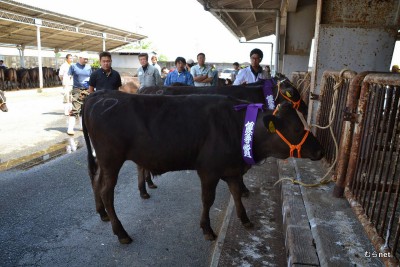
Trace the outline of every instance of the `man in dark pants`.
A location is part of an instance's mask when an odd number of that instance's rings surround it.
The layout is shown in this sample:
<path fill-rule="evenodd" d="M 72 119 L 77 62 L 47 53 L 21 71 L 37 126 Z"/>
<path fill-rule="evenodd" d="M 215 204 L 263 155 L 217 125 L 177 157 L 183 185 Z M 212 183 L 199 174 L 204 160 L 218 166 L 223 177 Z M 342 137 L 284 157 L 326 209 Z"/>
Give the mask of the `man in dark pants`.
<path fill-rule="evenodd" d="M 90 93 L 94 92 L 95 87 L 96 91 L 103 90 L 118 90 L 122 85 L 120 74 L 111 67 L 112 63 L 111 54 L 105 51 L 99 54 L 99 57 L 101 68 L 93 72 L 90 77 L 89 82 L 89 87 L 88 92 Z"/>
<path fill-rule="evenodd" d="M 69 70 L 68 75 L 73 77 L 72 102 L 72 110 L 69 117 L 67 133 L 70 135 L 74 135 L 74 129 L 76 118 L 79 118 L 81 111 L 81 109 L 85 96 L 88 95 L 88 91 L 89 83 L 88 85 L 89 78 L 92 72 L 91 67 L 87 62 L 88 60 L 88 54 L 85 52 L 81 52 L 78 56 L 78 63 L 72 64 Z"/>

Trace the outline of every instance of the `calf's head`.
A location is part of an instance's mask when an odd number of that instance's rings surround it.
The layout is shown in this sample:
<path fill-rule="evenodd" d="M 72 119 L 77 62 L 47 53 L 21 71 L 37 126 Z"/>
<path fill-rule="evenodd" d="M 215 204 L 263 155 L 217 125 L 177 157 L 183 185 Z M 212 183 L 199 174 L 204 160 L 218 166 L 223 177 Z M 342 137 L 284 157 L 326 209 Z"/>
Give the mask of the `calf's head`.
<path fill-rule="evenodd" d="M 273 115 L 264 115 L 262 119 L 264 121 L 261 125 L 255 132 L 255 139 L 256 145 L 255 149 L 256 157 L 260 159 L 266 156 L 271 156 L 277 158 L 284 159 L 289 157 L 308 158 L 312 160 L 320 160 L 323 156 L 323 148 L 313 134 L 308 130 L 304 119 L 299 118 L 302 114 L 294 109 L 291 104 L 287 103 L 288 104 L 279 105 Z"/>
<path fill-rule="evenodd" d="M 279 78 L 277 78 L 277 85 L 278 89 L 277 102 L 280 103 L 287 101 L 291 103 L 296 110 L 300 111 L 307 119 L 308 109 L 308 108 L 306 104 L 302 99 L 300 93 L 294 84 L 287 79 L 287 78 L 283 76 Z"/>

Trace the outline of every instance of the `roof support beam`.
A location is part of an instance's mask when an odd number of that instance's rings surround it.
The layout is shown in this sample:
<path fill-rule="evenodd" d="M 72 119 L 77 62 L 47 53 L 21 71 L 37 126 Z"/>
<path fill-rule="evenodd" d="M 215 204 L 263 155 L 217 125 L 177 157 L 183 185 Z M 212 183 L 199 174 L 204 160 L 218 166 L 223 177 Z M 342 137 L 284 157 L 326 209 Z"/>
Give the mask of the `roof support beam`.
<path fill-rule="evenodd" d="M 94 37 L 103 38 L 103 32 L 98 32 L 100 31 L 93 30 L 86 28 L 77 27 L 75 26 L 47 20 L 42 20 L 42 23 L 41 27 L 48 28 L 55 30 L 65 31 L 70 32 L 76 33 L 80 33 Z M 35 18 L 30 17 L 6 11 L 0 10 L 0 19 L 8 20 L 8 21 L 20 23 L 30 25 L 35 25 Z M 127 38 L 123 36 L 114 34 L 107 34 L 107 39 L 112 39 L 118 41 L 124 41 L 128 39 L 128 41 L 132 41 L 137 39 L 131 38 Z"/>
<path fill-rule="evenodd" d="M 237 26 L 239 30 L 247 29 L 247 28 L 263 26 L 266 24 L 271 24 L 275 22 L 275 20 L 273 19 L 268 19 L 268 18 L 266 19 L 261 21 L 257 21 L 253 23 L 249 23 L 244 25 Z"/>
<path fill-rule="evenodd" d="M 264 13 L 269 13 L 274 14 L 278 9 L 259 8 L 238 8 L 234 9 L 228 8 L 209 8 L 211 9 L 207 9 L 207 11 L 216 12 L 221 12 L 238 13 L 247 12 Z"/>

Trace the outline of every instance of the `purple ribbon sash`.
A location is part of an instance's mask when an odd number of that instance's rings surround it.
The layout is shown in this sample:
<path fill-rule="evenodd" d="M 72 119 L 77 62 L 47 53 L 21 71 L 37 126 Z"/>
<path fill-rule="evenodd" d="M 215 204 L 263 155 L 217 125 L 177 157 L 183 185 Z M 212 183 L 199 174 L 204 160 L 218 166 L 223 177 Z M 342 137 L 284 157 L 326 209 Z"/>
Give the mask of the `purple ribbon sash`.
<path fill-rule="evenodd" d="M 273 80 L 271 79 L 266 79 L 265 81 L 264 79 L 263 91 L 267 108 L 270 110 L 274 110 L 276 106 L 275 103 L 272 89 L 274 85 Z"/>
<path fill-rule="evenodd" d="M 247 107 L 245 118 L 243 130 L 242 135 L 242 140 L 241 142 L 243 159 L 247 163 L 245 164 L 254 165 L 255 163 L 253 156 L 253 147 L 252 147 L 254 131 L 256 121 L 259 108 L 261 110 L 264 104 L 241 104 L 243 105 L 238 105 L 234 107 L 236 111 L 240 110 Z"/>

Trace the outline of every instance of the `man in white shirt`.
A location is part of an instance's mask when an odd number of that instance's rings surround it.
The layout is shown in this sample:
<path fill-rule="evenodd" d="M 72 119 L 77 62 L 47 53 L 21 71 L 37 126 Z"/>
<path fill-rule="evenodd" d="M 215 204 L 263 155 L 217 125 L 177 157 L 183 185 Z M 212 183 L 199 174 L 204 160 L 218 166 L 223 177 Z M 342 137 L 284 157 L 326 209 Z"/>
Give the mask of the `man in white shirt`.
<path fill-rule="evenodd" d="M 237 75 L 233 85 L 239 85 L 243 84 L 254 83 L 260 80 L 261 79 L 268 79 L 268 75 L 266 71 L 261 68 L 260 63 L 261 62 L 263 57 L 263 53 L 260 49 L 256 48 L 250 52 L 250 57 L 251 65 L 243 69 L 241 69 Z"/>
<path fill-rule="evenodd" d="M 64 115 L 68 116 L 72 106 L 71 101 L 72 103 L 72 93 L 71 95 L 72 89 L 72 76 L 68 76 L 68 72 L 72 62 L 72 57 L 71 53 L 66 55 L 66 60 L 60 67 L 59 72 L 59 76 L 63 86 L 63 91 Z"/>
<path fill-rule="evenodd" d="M 197 56 L 197 58 L 198 64 L 192 67 L 190 71 L 193 77 L 195 87 L 196 86 L 211 86 L 211 83 L 213 79 L 212 71 L 210 66 L 206 66 L 205 63 L 205 54 L 200 52 Z"/>

